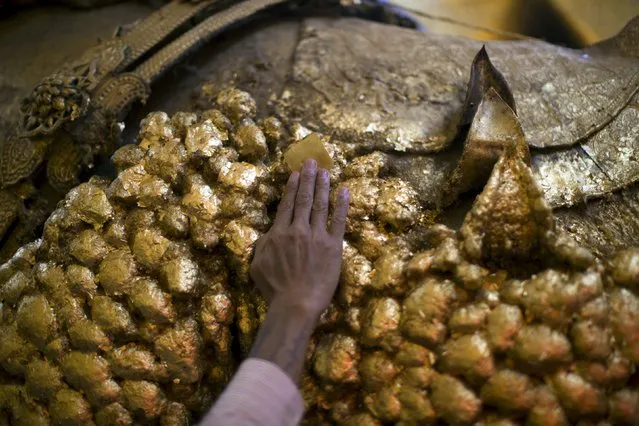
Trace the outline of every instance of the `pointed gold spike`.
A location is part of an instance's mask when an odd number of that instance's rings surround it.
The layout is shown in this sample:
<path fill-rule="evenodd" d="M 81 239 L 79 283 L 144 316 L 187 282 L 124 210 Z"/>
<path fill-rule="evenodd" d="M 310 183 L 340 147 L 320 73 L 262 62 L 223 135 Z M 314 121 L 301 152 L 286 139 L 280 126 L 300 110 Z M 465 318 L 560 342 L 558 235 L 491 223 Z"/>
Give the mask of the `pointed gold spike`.
<path fill-rule="evenodd" d="M 494 89 L 513 111 L 516 115 L 516 107 L 514 98 L 506 80 L 499 70 L 493 65 L 484 46 L 476 55 L 471 66 L 471 71 L 466 98 L 464 104 L 462 119 L 460 125 L 465 128 L 471 124 L 478 109 L 478 106 L 489 89 Z"/>
<path fill-rule="evenodd" d="M 492 86 L 484 95 L 478 107 L 466 140 L 461 158 L 452 176 L 450 191 L 452 198 L 469 190 L 482 187 L 488 178 L 494 165 L 506 148 L 512 146 L 520 158 L 526 163 L 530 163 L 530 152 L 522 129 L 516 114 L 500 96 Z"/>

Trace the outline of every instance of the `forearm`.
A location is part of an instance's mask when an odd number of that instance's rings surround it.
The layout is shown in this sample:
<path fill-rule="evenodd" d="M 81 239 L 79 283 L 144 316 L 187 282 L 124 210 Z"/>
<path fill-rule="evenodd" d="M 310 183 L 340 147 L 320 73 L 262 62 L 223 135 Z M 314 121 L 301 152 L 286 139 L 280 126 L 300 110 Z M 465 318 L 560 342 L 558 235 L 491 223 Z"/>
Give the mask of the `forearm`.
<path fill-rule="evenodd" d="M 281 368 L 295 383 L 299 383 L 305 355 L 310 337 L 313 332 L 319 317 L 298 306 L 293 306 L 275 298 L 271 304 L 267 313 L 266 318 L 260 329 L 250 354 L 250 358 L 259 358 L 270 362 Z"/>
<path fill-rule="evenodd" d="M 244 361 L 232 381 L 203 421 L 202 426 L 214 426 L 218 425 L 233 426 L 292 426 L 298 424 L 303 412 L 303 401 L 296 384 L 299 380 L 309 339 L 316 324 L 318 315 L 311 315 L 305 310 L 287 303 L 276 297 L 271 304 L 265 320 L 260 329 L 248 359 Z"/>

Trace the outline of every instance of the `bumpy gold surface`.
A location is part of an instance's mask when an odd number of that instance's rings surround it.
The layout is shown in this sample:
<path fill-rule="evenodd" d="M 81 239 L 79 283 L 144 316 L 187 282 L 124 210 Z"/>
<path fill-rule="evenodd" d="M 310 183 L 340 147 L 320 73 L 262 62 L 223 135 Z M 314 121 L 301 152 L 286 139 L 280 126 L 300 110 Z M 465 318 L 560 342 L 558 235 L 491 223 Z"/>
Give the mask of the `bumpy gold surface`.
<path fill-rule="evenodd" d="M 350 186 L 352 198 L 340 285 L 334 302 L 323 316 L 307 353 L 307 367 L 302 382 L 308 424 L 375 425 L 449 423 L 557 425 L 602 421 L 611 424 L 639 423 L 639 393 L 630 381 L 639 360 L 639 249 L 628 249 L 607 260 L 599 259 L 556 232 L 553 219 L 521 151 L 505 150 L 459 232 L 431 223 L 410 184 L 389 174 L 384 153 L 375 152 L 358 158 L 338 140 L 324 141 L 333 161 L 333 187 Z M 267 305 L 249 283 L 247 271 L 255 241 L 267 228 L 287 173 L 282 154 L 289 143 L 309 134 L 301 125 L 288 130 L 275 117 L 256 122 L 254 105 L 249 94 L 230 88 L 218 96 L 216 108 L 197 115 L 152 113 L 142 122 L 139 145 L 122 148 L 113 157 L 120 174 L 112 183 L 96 178 L 73 189 L 47 222 L 42 239 L 24 247 L 0 269 L 0 424 L 128 424 L 144 422 L 177 425 L 193 423 L 210 406 L 249 349 Z"/>

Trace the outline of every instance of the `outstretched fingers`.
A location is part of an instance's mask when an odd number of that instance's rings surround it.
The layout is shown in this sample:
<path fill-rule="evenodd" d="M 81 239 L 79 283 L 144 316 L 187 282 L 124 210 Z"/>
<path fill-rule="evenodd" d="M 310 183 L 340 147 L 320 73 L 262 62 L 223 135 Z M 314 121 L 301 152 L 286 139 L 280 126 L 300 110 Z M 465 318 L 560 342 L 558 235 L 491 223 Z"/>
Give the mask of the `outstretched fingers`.
<path fill-rule="evenodd" d="M 300 178 L 300 174 L 297 172 L 293 172 L 290 176 L 288 181 L 278 208 L 274 222 L 274 226 L 289 226 L 293 220 L 295 201 L 298 190 Z"/>
<path fill-rule="evenodd" d="M 320 169 L 317 175 L 315 186 L 315 192 L 311 218 L 311 225 L 314 231 L 318 232 L 320 231 L 327 232 L 327 222 L 329 206 L 330 177 L 328 171 L 324 169 Z"/>
<path fill-rule="evenodd" d="M 332 219 L 330 232 L 335 238 L 342 239 L 344 235 L 345 231 L 346 218 L 347 216 L 350 198 L 350 194 L 348 188 L 342 186 L 339 190 L 335 207 Z"/>
<path fill-rule="evenodd" d="M 295 201 L 294 212 L 294 222 L 299 224 L 308 225 L 310 221 L 311 211 L 314 198 L 315 186 L 317 171 L 317 164 L 314 160 L 310 159 L 305 161 L 301 174 L 300 182 Z"/>

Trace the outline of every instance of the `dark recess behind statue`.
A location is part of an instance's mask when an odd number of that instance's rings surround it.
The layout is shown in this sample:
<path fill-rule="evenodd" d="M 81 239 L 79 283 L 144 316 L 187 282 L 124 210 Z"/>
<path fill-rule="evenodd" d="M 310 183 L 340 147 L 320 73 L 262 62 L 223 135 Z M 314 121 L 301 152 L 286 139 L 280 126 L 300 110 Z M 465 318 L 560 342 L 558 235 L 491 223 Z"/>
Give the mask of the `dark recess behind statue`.
<path fill-rule="evenodd" d="M 9 19 L 0 19 L 0 137 L 4 140 L 4 135 L 8 128 L 2 120 L 8 119 L 9 108 L 13 107 L 17 110 L 17 104 L 40 80 L 53 72 L 65 63 L 77 58 L 87 49 L 96 44 L 98 40 L 110 37 L 118 26 L 140 19 L 148 15 L 154 9 L 136 2 L 129 2 L 91 10 L 72 10 L 62 7 L 46 7 L 23 11 L 16 13 Z"/>

